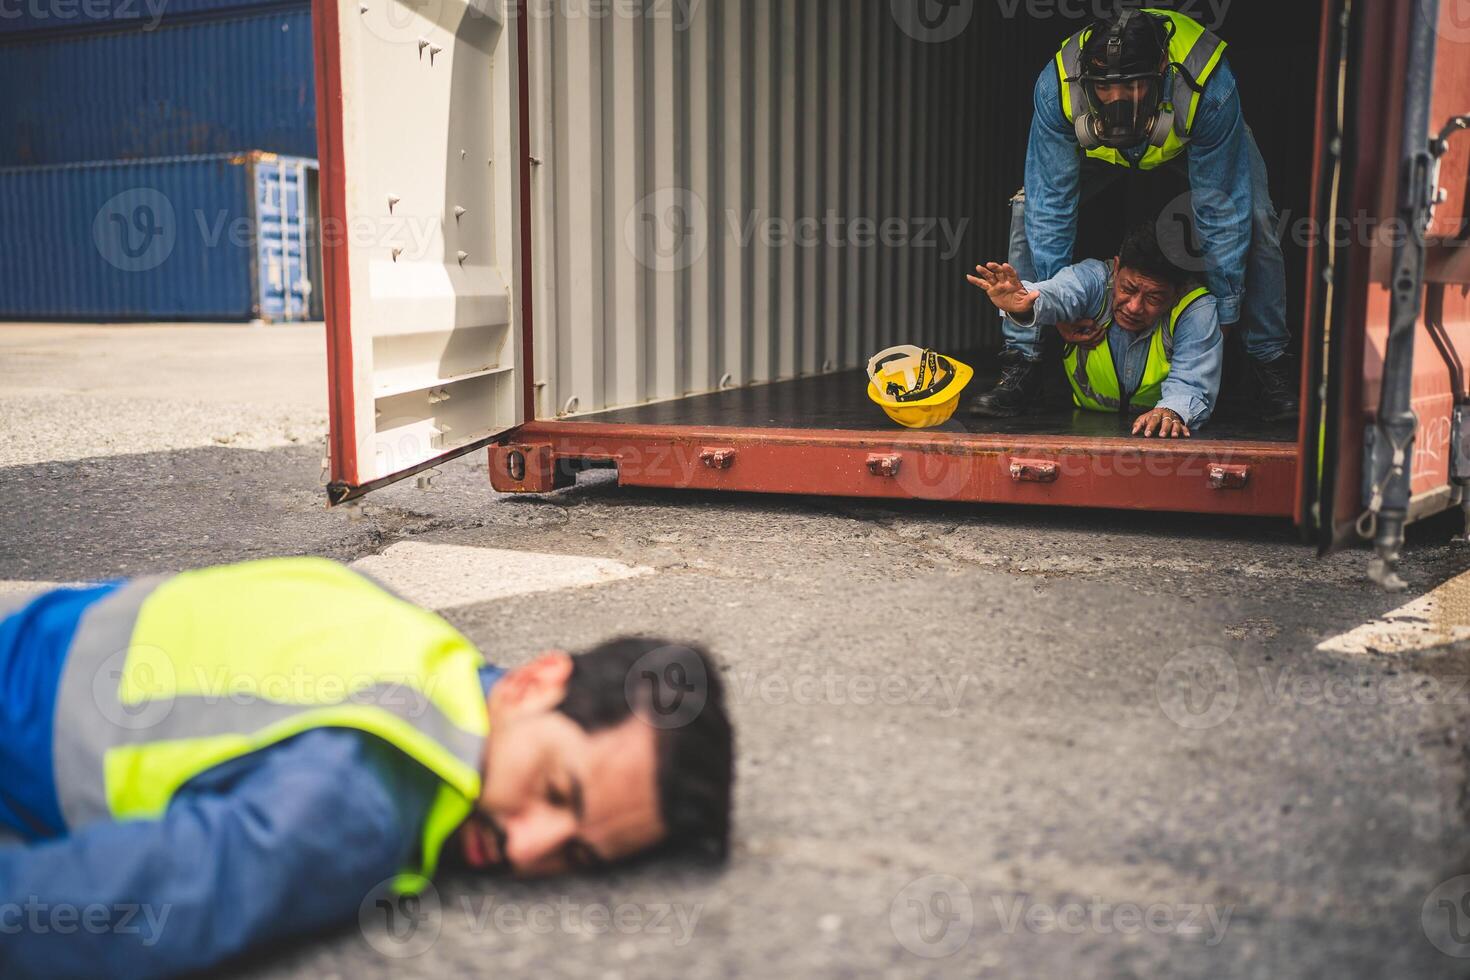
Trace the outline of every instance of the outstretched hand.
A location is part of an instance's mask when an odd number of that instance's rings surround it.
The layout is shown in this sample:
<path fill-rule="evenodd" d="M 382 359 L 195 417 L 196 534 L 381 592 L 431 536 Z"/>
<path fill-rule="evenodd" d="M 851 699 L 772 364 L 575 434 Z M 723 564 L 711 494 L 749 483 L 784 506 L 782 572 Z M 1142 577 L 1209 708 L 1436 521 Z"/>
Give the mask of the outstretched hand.
<path fill-rule="evenodd" d="M 1009 264 L 988 263 L 976 266 L 976 274 L 967 276 L 968 281 L 985 291 L 994 305 L 1007 314 L 1024 315 L 1031 311 L 1041 294 L 1036 291 L 1027 291 L 1015 269 Z"/>

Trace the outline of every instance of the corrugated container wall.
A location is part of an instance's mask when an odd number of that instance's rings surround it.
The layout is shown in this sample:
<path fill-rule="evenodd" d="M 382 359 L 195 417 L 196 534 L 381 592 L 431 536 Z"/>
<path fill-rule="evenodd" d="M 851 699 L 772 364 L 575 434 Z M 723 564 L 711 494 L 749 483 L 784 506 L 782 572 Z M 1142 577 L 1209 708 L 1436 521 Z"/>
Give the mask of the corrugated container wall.
<path fill-rule="evenodd" d="M 0 167 L 215 153 L 259 149 L 306 157 L 316 157 L 314 74 L 310 11 L 305 5 L 215 18 L 164 22 L 156 28 L 33 38 L 0 36 L 0 149 Z"/>
<path fill-rule="evenodd" d="M 1028 92 L 1060 30 L 1058 24 L 1001 18 L 992 5 L 975 3 L 973 21 L 954 32 L 902 14 L 907 5 L 863 0 L 729 0 L 656 4 L 643 16 L 625 16 L 626 5 L 569 0 L 531 21 L 532 134 L 535 349 L 540 414 L 577 413 L 858 366 L 884 346 L 912 341 L 955 352 L 995 343 L 999 323 L 963 275 L 977 260 L 1004 257 L 1010 197 L 1020 184 L 1030 98 L 994 98 L 994 93 Z M 1008 43 L 985 45 L 984 38 L 1003 27 Z"/>
<path fill-rule="evenodd" d="M 206 320 L 303 319 L 313 314 L 314 284 L 320 281 L 315 212 L 315 161 L 256 153 L 0 170 L 0 290 L 0 319 L 183 319 Z"/>

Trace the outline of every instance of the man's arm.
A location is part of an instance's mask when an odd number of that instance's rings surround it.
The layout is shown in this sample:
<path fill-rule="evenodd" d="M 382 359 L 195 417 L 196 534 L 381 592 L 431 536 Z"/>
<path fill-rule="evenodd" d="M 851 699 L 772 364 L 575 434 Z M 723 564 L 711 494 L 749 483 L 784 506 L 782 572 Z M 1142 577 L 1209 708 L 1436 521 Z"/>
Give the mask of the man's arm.
<path fill-rule="evenodd" d="M 1055 64 L 1049 63 L 1041 72 L 1034 90 L 1034 110 L 1028 145 L 1025 175 L 1026 208 L 1025 213 L 1026 232 L 1038 278 L 1043 281 L 1053 278 L 1072 262 L 1077 231 L 1081 162 L 1081 152 L 1076 142 L 1074 129 L 1061 111 L 1059 86 Z"/>
<path fill-rule="evenodd" d="M 1020 327 L 1052 326 L 1093 316 L 1100 308 L 1108 286 L 1109 264 L 1098 260 L 1087 260 L 1064 269 L 1049 281 L 1034 283 L 1021 281 L 1012 266 L 994 263 L 976 267 L 976 274 L 968 277 L 970 282 L 985 291 L 995 305 Z"/>
<path fill-rule="evenodd" d="M 1217 300 L 1221 324 L 1238 322 L 1244 288 L 1246 261 L 1253 235 L 1253 200 L 1249 145 L 1247 131 L 1235 78 L 1227 63 L 1222 62 L 1207 86 L 1198 110 L 1188 157 L 1195 223 L 1203 253 L 1202 263 L 1210 288 Z"/>
<path fill-rule="evenodd" d="M 411 852 L 434 789 L 433 778 L 384 743 L 351 731 L 314 731 L 258 755 L 231 780 L 180 796 L 160 820 L 94 824 L 67 838 L 38 845 L 0 849 L 0 976 L 160 976 L 203 970 L 265 942 L 306 934 L 350 919 L 374 886 L 399 871 Z"/>
<path fill-rule="evenodd" d="M 1216 299 L 1206 295 L 1192 304 L 1182 317 L 1176 327 L 1170 373 L 1163 383 L 1159 407 L 1171 410 L 1180 416 L 1187 427 L 1193 429 L 1206 423 L 1211 415 L 1218 396 L 1223 364 L 1224 340 L 1219 323 Z"/>

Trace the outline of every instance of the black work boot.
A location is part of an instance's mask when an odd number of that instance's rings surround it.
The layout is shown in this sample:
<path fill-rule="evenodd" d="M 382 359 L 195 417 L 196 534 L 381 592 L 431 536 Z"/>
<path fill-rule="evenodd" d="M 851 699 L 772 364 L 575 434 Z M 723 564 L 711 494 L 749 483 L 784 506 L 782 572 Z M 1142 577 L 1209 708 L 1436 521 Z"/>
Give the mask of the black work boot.
<path fill-rule="evenodd" d="M 968 408 L 972 416 L 996 418 L 1012 418 L 1035 411 L 1040 407 L 1043 388 L 1042 363 L 1028 360 L 1018 350 L 1005 350 L 1000 356 L 1002 371 L 998 383 L 989 391 L 975 398 Z"/>
<path fill-rule="evenodd" d="M 1285 355 L 1269 362 L 1263 362 L 1254 358 L 1249 359 L 1257 385 L 1256 416 L 1263 422 L 1283 422 L 1297 419 L 1299 414 L 1299 378 L 1291 369 L 1291 359 Z"/>

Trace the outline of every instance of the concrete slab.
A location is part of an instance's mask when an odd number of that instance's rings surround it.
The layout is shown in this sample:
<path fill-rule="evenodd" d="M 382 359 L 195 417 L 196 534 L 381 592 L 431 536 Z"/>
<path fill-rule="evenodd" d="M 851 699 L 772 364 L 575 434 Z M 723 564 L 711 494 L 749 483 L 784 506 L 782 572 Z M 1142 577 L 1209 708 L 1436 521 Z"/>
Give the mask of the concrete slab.
<path fill-rule="evenodd" d="M 401 541 L 379 554 L 360 559 L 351 566 L 377 580 L 404 598 L 426 608 L 442 610 L 530 594 L 595 586 L 654 573 L 651 568 L 628 565 L 615 560 L 487 548 Z"/>
<path fill-rule="evenodd" d="M 1318 648 L 1325 652 L 1354 655 L 1389 654 L 1405 655 L 1434 649 L 1470 638 L 1470 573 L 1456 577 L 1385 615 L 1323 642 Z"/>

